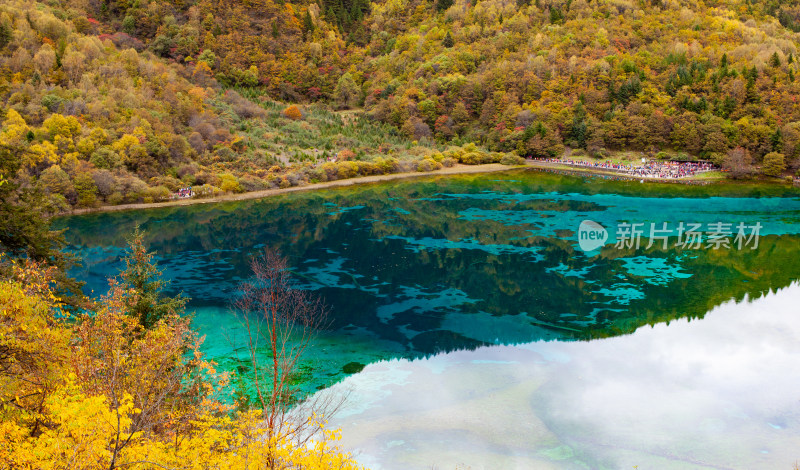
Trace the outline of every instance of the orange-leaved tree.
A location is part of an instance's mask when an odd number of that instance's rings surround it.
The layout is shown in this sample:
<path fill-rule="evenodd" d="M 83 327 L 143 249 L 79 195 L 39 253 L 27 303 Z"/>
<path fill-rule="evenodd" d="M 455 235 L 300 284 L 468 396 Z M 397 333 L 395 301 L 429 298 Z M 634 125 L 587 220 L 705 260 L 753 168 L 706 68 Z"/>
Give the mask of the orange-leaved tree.
<path fill-rule="evenodd" d="M 290 119 L 295 120 L 299 120 L 303 118 L 303 114 L 299 107 L 295 105 L 291 105 L 285 108 L 283 112 L 284 116 Z"/>

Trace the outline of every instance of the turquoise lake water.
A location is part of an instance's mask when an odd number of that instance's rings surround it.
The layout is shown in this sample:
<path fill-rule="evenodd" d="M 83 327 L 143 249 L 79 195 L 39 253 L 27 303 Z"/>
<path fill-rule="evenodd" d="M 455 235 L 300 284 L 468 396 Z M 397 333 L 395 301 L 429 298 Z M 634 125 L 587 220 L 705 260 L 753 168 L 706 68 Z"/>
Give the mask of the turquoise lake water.
<path fill-rule="evenodd" d="M 800 286 L 800 194 L 791 187 L 734 185 L 691 186 L 629 182 L 518 170 L 498 174 L 434 177 L 288 195 L 259 200 L 79 216 L 59 220 L 73 249 L 84 257 L 84 266 L 73 273 L 95 293 L 104 292 L 108 277 L 120 271 L 126 236 L 139 224 L 173 290 L 189 295 L 196 328 L 206 336 L 205 351 L 225 369 L 241 371 L 244 363 L 238 355 L 241 333 L 228 308 L 238 284 L 249 276 L 248 258 L 267 246 L 284 253 L 300 286 L 321 296 L 329 308 L 331 322 L 304 359 L 304 385 L 308 393 L 336 384 L 331 390 L 353 390 L 335 423 L 342 428 L 346 444 L 374 468 L 562 468 L 790 468 L 800 456 Z M 579 228 L 584 221 L 594 221 L 608 232 L 607 244 L 591 251 L 581 250 Z M 689 228 L 702 237 L 699 246 L 675 246 Z"/>

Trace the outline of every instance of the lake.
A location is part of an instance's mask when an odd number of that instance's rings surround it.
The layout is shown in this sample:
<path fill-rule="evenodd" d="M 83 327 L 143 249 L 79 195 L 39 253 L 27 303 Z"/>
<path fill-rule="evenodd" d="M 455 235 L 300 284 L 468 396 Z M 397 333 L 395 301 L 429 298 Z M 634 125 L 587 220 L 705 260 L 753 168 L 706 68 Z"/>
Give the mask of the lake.
<path fill-rule="evenodd" d="M 330 324 L 304 358 L 302 380 L 307 393 L 350 393 L 346 406 L 331 422 L 343 430 L 343 443 L 371 468 L 743 468 L 791 468 L 800 455 L 800 238 L 800 193 L 791 187 L 738 184 L 691 186 L 624 181 L 515 169 L 504 173 L 432 177 L 286 195 L 258 200 L 78 216 L 55 221 L 85 264 L 72 273 L 95 293 L 104 293 L 107 277 L 119 273 L 127 235 L 139 224 L 172 288 L 189 296 L 196 328 L 207 337 L 203 350 L 225 370 L 246 372 L 240 327 L 228 310 L 240 282 L 249 276 L 248 259 L 267 246 L 286 255 L 298 285 L 321 296 L 330 310 Z"/>

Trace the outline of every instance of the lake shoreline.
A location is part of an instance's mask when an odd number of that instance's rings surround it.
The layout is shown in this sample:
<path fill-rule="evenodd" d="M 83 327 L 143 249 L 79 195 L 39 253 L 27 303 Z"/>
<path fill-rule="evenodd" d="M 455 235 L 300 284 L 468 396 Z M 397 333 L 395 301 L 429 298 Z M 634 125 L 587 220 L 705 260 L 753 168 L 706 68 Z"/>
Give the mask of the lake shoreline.
<path fill-rule="evenodd" d="M 459 164 L 437 170 L 420 172 L 408 172 L 358 177 L 284 188 L 270 189 L 233 194 L 228 194 L 206 198 L 189 198 L 150 203 L 135 203 L 75 209 L 58 215 L 63 216 L 169 207 L 258 199 L 299 191 L 310 191 L 396 180 L 418 178 L 431 176 L 491 173 L 522 169 L 530 169 L 576 173 L 588 176 L 608 177 L 652 183 L 673 183 L 691 185 L 705 185 L 727 180 L 725 177 L 699 178 L 695 176 L 683 178 L 638 177 L 611 170 L 540 161 L 526 161 L 526 165 L 504 165 L 497 163 L 474 165 Z"/>
<path fill-rule="evenodd" d="M 169 207 L 258 199 L 299 191 L 311 191 L 339 187 L 343 187 L 402 179 L 443 175 L 490 173 L 526 168 L 526 166 L 520 165 L 509 166 L 496 163 L 477 165 L 465 165 L 461 164 L 432 171 L 416 172 L 407 172 L 357 177 L 285 188 L 271 189 L 224 195 L 205 198 L 191 198 L 149 203 L 136 203 L 75 209 L 58 215 L 60 216 L 79 215 L 94 213 Z M 528 168 L 535 165 L 527 165 Z"/>

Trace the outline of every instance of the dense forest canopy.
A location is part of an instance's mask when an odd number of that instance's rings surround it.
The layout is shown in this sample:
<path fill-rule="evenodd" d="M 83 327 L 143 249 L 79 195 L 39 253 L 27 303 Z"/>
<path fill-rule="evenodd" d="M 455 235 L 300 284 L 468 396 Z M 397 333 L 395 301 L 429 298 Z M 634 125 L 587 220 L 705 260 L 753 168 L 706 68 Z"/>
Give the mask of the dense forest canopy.
<path fill-rule="evenodd" d="M 53 212 L 77 206 L 165 199 L 178 188 L 193 184 L 209 194 L 285 186 L 346 176 L 394 171 L 400 163 L 375 159 L 432 156 L 438 147 L 474 142 L 489 151 L 541 157 L 558 156 L 567 148 L 580 149 L 599 157 L 614 149 L 635 149 L 654 155 L 664 151 L 723 162 L 735 149 L 737 161 L 762 165 L 765 156 L 773 174 L 800 168 L 800 116 L 796 65 L 800 8 L 771 1 L 481 0 L 401 0 L 239 1 L 92 0 L 38 2 L 15 0 L 0 6 L 0 99 L 2 103 L 0 144 L 28 149 L 18 177 L 22 186 L 37 186 L 47 194 Z M 361 160 L 355 167 L 319 169 L 311 164 L 333 158 Z M 364 111 L 353 118 L 327 109 Z"/>

